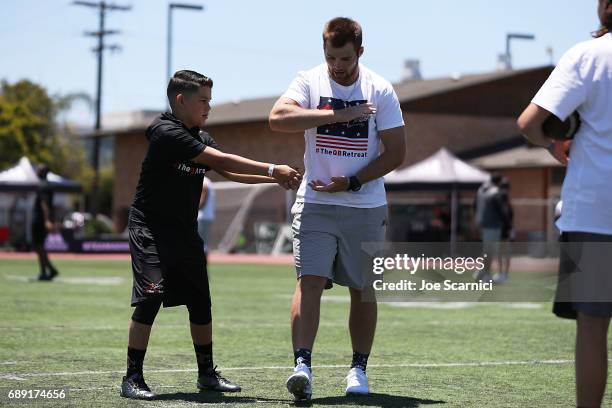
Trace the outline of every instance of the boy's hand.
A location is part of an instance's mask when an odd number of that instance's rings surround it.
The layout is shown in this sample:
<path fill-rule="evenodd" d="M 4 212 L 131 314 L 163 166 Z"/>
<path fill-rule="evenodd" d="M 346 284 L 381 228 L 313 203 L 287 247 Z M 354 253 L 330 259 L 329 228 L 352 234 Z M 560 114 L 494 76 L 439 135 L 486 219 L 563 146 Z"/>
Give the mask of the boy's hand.
<path fill-rule="evenodd" d="M 291 167 L 286 165 L 275 165 L 272 176 L 280 184 L 287 182 L 291 186 L 297 183 L 299 185 L 300 181 L 301 183 L 302 176 L 297 169 Z"/>

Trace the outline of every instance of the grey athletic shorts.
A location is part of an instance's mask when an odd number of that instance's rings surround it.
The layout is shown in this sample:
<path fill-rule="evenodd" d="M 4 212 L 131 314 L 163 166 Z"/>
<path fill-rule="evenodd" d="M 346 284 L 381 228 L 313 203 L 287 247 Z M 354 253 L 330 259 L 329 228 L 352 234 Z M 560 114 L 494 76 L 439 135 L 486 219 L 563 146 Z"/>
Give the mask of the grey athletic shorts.
<path fill-rule="evenodd" d="M 364 268 L 362 255 L 361 244 L 367 242 L 384 242 L 387 222 L 387 205 L 373 208 L 359 208 L 342 206 L 305 203 L 295 203 L 292 210 L 293 218 L 292 226 L 293 240 L 293 248 L 297 277 L 309 275 L 325 277 L 340 285 L 362 290 L 365 284 L 363 273 Z"/>

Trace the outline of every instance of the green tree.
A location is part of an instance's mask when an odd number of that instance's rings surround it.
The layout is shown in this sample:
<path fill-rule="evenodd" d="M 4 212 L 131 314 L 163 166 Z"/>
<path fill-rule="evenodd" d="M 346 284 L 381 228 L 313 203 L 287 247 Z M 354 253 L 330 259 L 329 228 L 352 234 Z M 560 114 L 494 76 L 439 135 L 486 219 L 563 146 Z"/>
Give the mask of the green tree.
<path fill-rule="evenodd" d="M 4 81 L 0 85 L 0 167 L 4 168 L 12 164 L 24 155 L 37 162 L 49 162 L 51 158 L 51 153 L 49 149 L 54 132 L 54 119 L 55 113 L 53 100 L 43 88 L 29 81 L 23 80 L 11 85 Z"/>
<path fill-rule="evenodd" d="M 50 96 L 44 88 L 28 80 L 22 80 L 12 84 L 5 81 L 0 82 L 0 169 L 6 168 L 18 161 L 22 156 L 27 156 L 33 163 L 47 163 L 52 171 L 81 182 L 85 186 L 90 186 L 93 172 L 87 160 L 83 144 L 74 131 L 66 126 L 61 126 L 58 122 L 58 116 L 71 107 L 72 103 L 78 100 L 90 101 L 86 94 L 73 94 L 62 96 Z"/>

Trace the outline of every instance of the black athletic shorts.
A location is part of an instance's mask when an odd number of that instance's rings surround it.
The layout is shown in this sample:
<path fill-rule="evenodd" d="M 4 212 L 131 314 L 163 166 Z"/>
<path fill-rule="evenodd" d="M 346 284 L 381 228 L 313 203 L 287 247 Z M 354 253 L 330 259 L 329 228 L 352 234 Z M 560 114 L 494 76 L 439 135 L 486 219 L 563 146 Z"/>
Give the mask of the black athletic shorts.
<path fill-rule="evenodd" d="M 560 257 L 558 281 L 553 308 L 553 313 L 559 317 L 571 319 L 576 319 L 578 312 L 597 317 L 612 317 L 612 235 L 583 232 L 563 232 L 560 238 Z"/>
<path fill-rule="evenodd" d="M 132 261 L 133 286 L 131 306 L 150 300 L 162 300 L 164 307 L 191 304 L 204 304 L 210 306 L 211 302 L 206 262 L 202 241 L 197 233 L 197 226 L 194 222 L 193 232 L 180 234 L 170 229 L 146 222 L 142 213 L 131 207 L 128 227 L 129 233 L 129 243 Z"/>
<path fill-rule="evenodd" d="M 33 222 L 31 226 L 31 230 L 32 246 L 40 246 L 44 245 L 48 232 L 45 226 L 44 222 Z"/>

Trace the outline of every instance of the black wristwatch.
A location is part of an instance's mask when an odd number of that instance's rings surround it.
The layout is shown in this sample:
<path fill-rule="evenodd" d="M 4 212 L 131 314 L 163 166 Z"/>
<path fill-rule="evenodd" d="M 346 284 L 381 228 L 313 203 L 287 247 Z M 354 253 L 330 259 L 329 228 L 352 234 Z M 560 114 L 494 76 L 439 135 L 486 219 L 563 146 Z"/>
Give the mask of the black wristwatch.
<path fill-rule="evenodd" d="M 349 185 L 347 190 L 355 192 L 360 190 L 362 186 L 362 184 L 359 180 L 357 176 L 353 176 L 349 177 Z"/>

